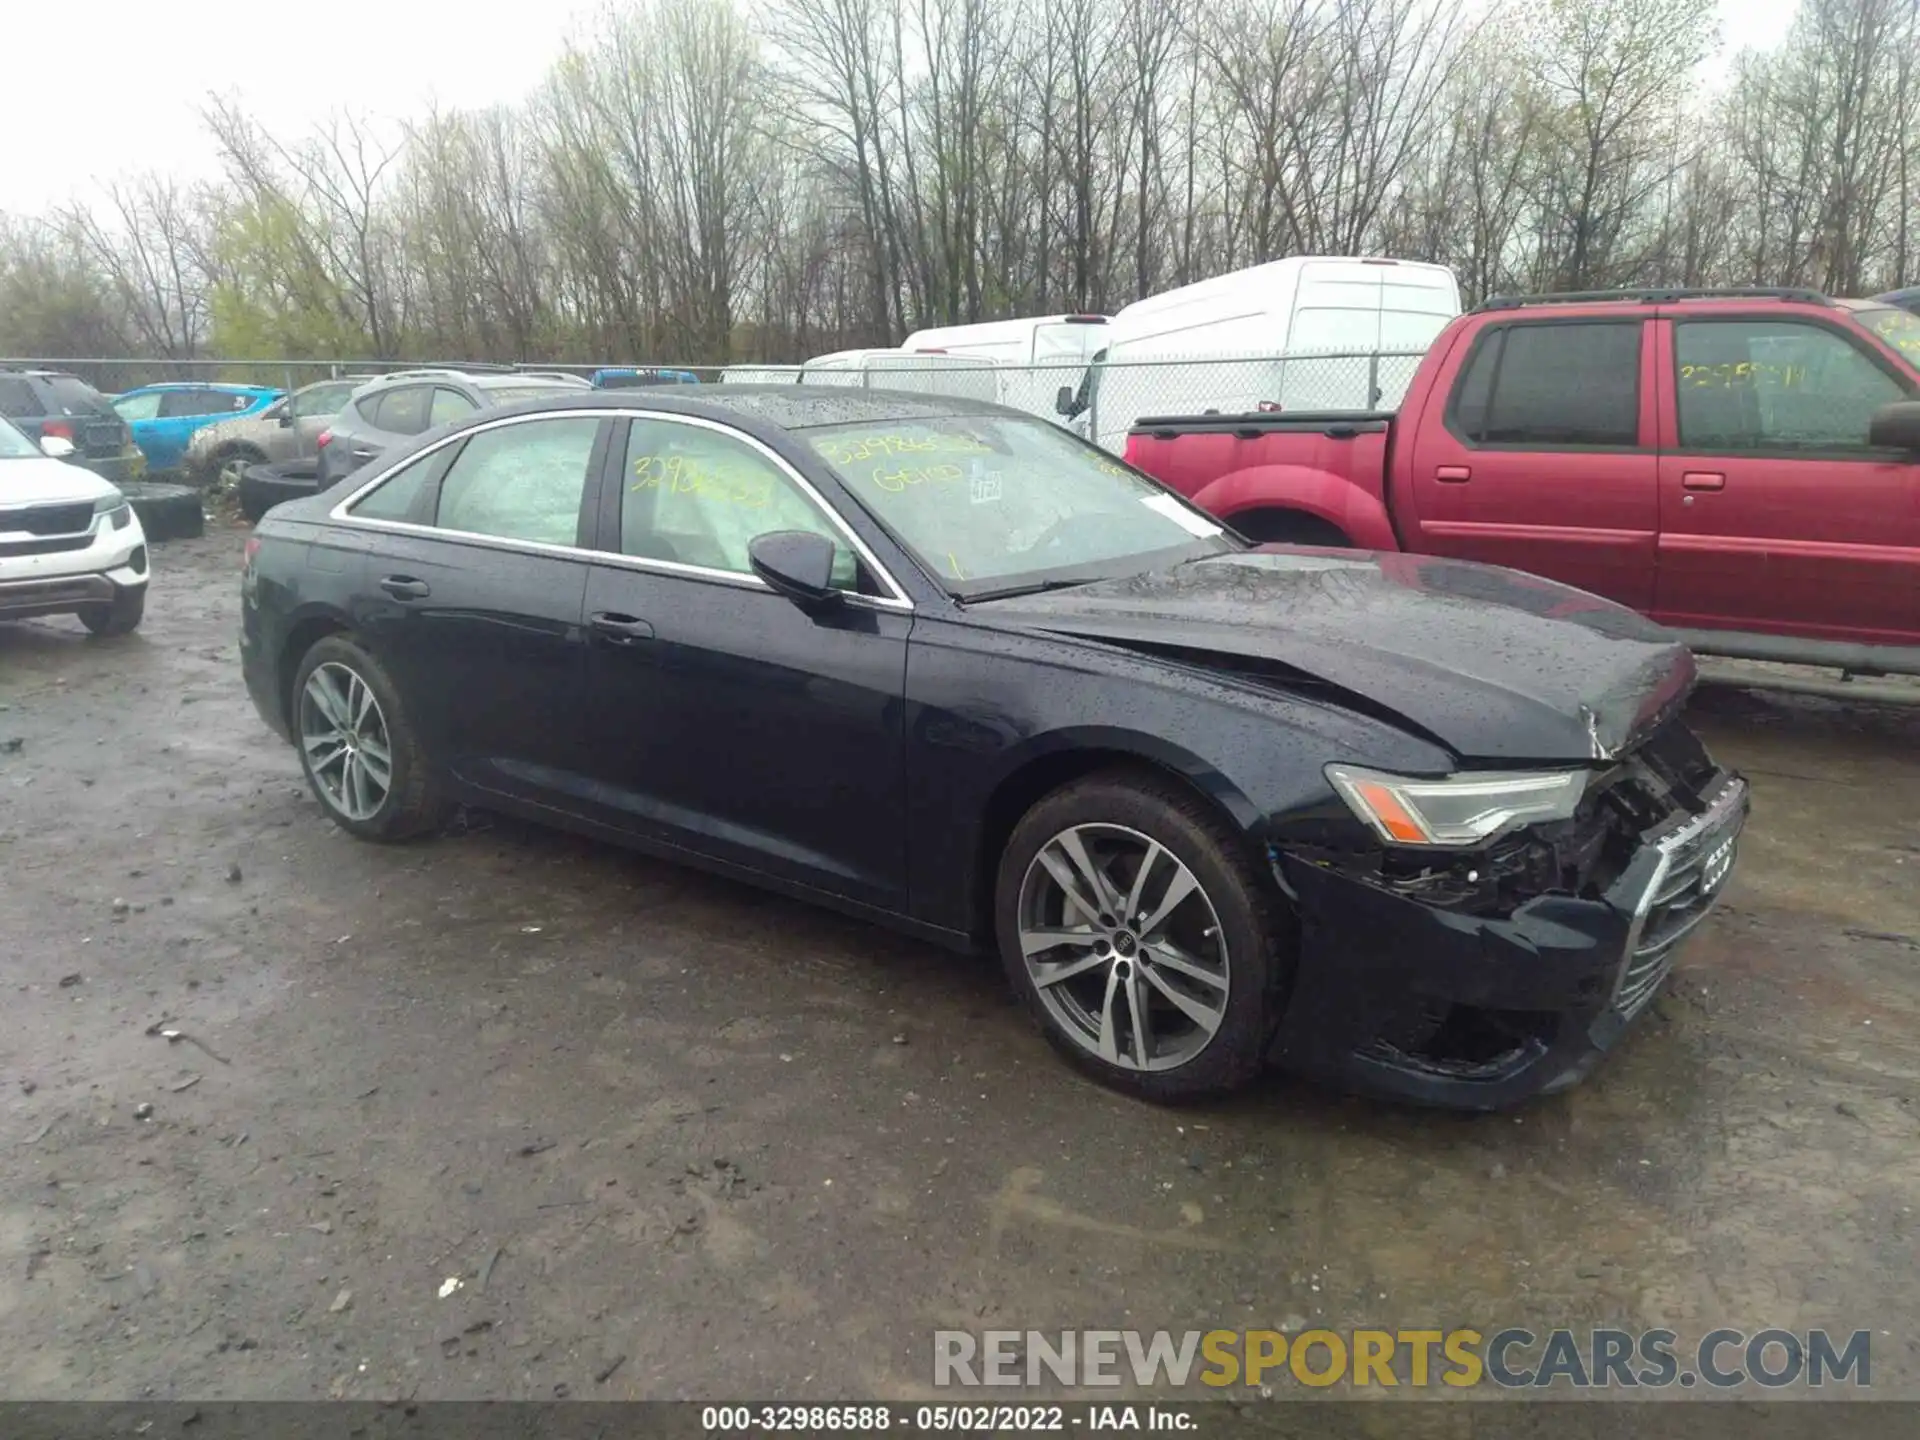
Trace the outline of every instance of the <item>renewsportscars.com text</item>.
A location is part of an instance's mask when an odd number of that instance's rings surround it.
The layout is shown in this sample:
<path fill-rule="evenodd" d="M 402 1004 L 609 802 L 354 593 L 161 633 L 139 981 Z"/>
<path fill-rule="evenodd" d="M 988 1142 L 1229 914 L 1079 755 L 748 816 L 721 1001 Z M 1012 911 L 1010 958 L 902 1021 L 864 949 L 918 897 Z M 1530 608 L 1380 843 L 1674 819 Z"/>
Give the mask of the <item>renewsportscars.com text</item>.
<path fill-rule="evenodd" d="M 1472 1329 L 1309 1329 L 1291 1335 L 1272 1330 L 1155 1331 L 937 1331 L 933 1339 L 933 1383 L 939 1387 L 1222 1387 L 1243 1386 L 1470 1387 L 1492 1385 L 1512 1389 L 1811 1387 L 1871 1385 L 1870 1332 L 1715 1329 L 1688 1344 L 1674 1330 L 1556 1329 L 1544 1333 L 1513 1327 L 1486 1332 Z"/>

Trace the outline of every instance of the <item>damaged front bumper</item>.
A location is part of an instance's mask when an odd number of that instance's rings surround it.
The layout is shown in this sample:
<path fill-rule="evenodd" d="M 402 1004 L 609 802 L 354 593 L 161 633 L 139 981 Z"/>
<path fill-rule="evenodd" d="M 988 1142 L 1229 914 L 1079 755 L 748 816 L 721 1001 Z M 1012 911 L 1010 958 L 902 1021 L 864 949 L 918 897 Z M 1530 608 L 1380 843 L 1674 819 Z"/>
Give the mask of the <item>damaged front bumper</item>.
<path fill-rule="evenodd" d="M 1275 855 L 1276 873 L 1297 904 L 1301 928 L 1299 961 L 1291 994 L 1272 1053 L 1280 1065 L 1371 1094 L 1457 1108 L 1495 1109 L 1578 1082 L 1661 988 L 1681 942 L 1710 912 L 1727 882 L 1750 803 L 1745 780 L 1722 770 L 1701 791 L 1701 806 L 1648 831 L 1612 884 L 1596 897 L 1544 894 L 1497 918 L 1450 911 L 1288 854 Z"/>

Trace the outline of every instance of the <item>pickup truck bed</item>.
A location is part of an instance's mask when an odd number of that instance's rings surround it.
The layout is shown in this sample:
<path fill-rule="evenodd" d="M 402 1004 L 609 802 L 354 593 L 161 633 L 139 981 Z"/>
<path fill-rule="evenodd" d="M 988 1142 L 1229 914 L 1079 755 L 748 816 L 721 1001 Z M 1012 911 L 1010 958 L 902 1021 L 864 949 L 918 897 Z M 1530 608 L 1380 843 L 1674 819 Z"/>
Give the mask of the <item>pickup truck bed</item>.
<path fill-rule="evenodd" d="M 1640 292 L 1492 302 L 1454 321 L 1427 353 L 1399 411 L 1142 417 L 1130 430 L 1126 459 L 1255 539 L 1425 553 L 1525 569 L 1628 605 L 1680 630 L 1702 652 L 1920 674 L 1920 318 L 1889 306 L 1788 292 Z"/>

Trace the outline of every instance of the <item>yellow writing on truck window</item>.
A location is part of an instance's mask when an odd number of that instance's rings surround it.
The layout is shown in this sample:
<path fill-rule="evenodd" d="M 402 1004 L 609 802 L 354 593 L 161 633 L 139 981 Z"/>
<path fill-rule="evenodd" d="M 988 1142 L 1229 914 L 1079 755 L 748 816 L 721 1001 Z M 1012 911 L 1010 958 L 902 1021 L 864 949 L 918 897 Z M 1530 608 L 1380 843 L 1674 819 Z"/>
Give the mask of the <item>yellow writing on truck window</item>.
<path fill-rule="evenodd" d="M 1761 362 L 1721 362 L 1709 365 L 1680 365 L 1680 375 L 1682 388 L 1729 389 L 1755 387 L 1786 389 L 1805 386 L 1808 371 L 1804 365 L 1777 365 Z"/>
<path fill-rule="evenodd" d="M 675 494 L 692 494 L 747 508 L 763 508 L 772 501 L 772 476 L 765 474 L 738 479 L 714 474 L 690 457 L 681 455 L 642 455 L 631 464 L 636 482 L 629 488 L 633 491 L 654 490 Z"/>

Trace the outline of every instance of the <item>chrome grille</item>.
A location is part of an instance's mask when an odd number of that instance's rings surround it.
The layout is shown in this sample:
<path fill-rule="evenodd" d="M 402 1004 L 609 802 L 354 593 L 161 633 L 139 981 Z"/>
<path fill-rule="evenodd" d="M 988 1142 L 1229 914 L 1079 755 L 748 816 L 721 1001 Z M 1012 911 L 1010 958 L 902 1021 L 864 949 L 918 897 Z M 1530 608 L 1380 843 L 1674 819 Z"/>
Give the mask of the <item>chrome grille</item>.
<path fill-rule="evenodd" d="M 1731 776 L 1705 810 L 1653 841 L 1661 857 L 1638 907 L 1613 1000 L 1614 1009 L 1629 1018 L 1647 1005 L 1670 971 L 1679 942 L 1709 915 L 1730 873 L 1747 807 L 1746 783 Z"/>

